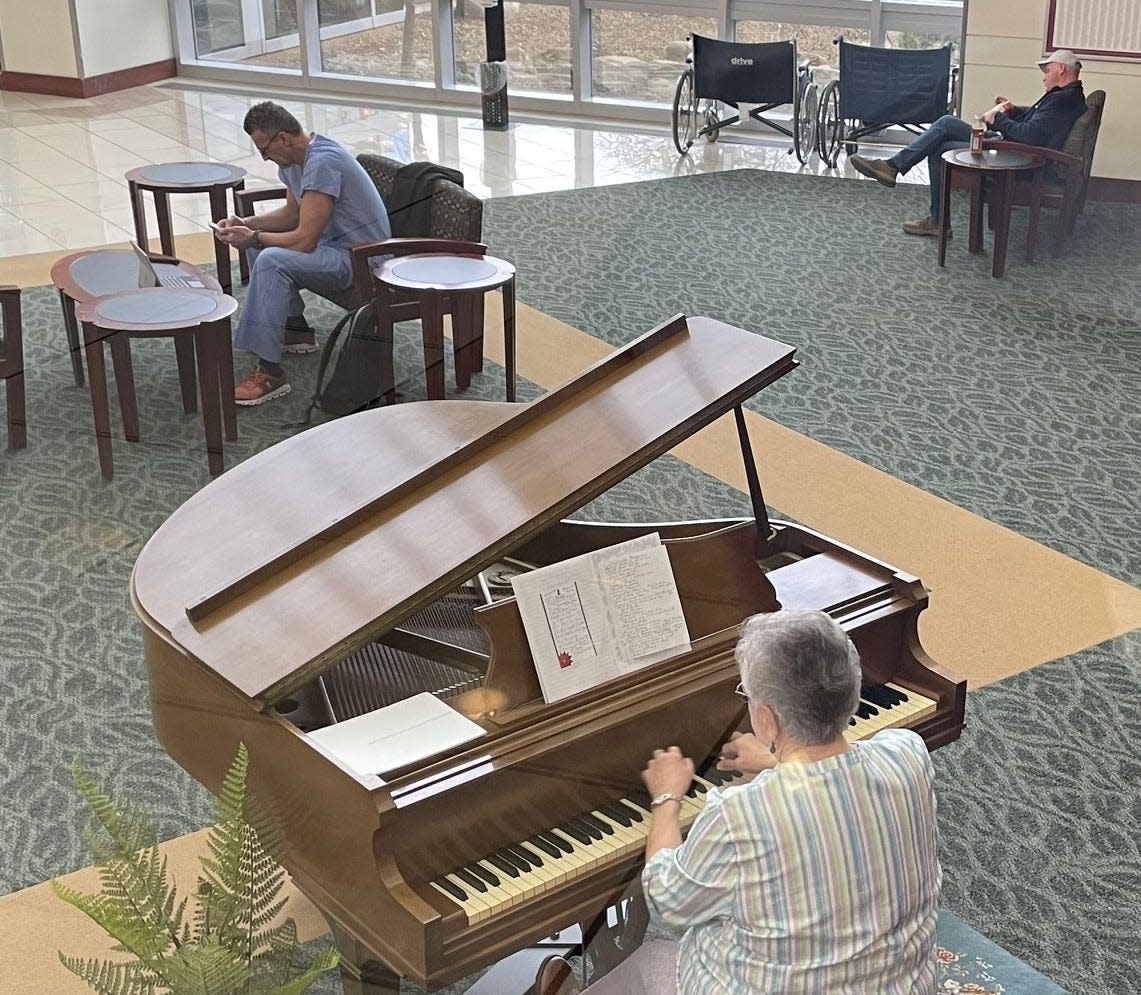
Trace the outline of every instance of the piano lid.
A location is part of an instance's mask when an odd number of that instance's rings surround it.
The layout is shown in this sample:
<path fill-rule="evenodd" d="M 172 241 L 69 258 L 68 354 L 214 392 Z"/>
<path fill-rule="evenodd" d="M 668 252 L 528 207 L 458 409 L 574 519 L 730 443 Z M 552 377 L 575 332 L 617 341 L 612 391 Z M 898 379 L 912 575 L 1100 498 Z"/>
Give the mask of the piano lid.
<path fill-rule="evenodd" d="M 519 543 L 572 512 L 795 367 L 794 348 L 708 318 L 678 316 L 527 405 L 471 401 L 422 402 L 368 411 L 307 430 L 260 453 L 204 487 L 161 526 L 141 552 L 131 580 L 135 601 L 183 649 L 263 709 L 506 554 Z"/>

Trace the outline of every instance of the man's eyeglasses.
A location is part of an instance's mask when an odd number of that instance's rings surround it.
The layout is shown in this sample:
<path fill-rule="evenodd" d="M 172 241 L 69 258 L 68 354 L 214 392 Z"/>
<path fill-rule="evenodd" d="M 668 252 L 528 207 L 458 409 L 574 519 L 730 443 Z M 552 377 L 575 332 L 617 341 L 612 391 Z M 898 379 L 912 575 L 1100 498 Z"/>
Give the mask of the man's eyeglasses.
<path fill-rule="evenodd" d="M 264 146 L 259 146 L 255 143 L 255 148 L 264 160 L 267 159 L 267 153 L 269 149 L 284 132 L 278 131 L 272 138 L 268 140 Z"/>
<path fill-rule="evenodd" d="M 747 701 L 749 697 L 743 686 L 743 683 L 739 683 L 734 690 L 734 693 Z"/>

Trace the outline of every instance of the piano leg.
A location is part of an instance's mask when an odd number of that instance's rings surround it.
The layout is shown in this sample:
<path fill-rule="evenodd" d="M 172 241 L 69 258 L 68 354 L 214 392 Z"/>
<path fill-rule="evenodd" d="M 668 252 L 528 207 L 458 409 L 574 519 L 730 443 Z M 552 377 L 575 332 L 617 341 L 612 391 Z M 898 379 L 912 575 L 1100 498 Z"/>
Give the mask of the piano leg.
<path fill-rule="evenodd" d="M 377 960 L 350 934 L 339 926 L 333 924 L 332 931 L 335 943 L 341 955 L 339 966 L 345 995 L 400 995 L 400 976 Z"/>

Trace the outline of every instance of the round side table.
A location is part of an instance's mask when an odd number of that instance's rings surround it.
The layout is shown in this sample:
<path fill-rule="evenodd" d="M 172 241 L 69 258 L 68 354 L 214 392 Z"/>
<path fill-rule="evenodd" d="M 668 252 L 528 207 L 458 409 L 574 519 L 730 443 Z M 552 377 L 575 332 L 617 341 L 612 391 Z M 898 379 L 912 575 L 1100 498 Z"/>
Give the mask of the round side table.
<path fill-rule="evenodd" d="M 138 288 L 140 277 L 139 260 L 132 250 L 90 249 L 73 253 L 58 260 L 51 268 L 51 280 L 59 292 L 75 385 L 84 386 L 84 377 L 79 329 L 76 321 L 74 305 L 105 295 Z M 187 281 L 187 285 L 221 292 L 221 285 L 213 276 L 193 265 L 170 258 L 151 257 L 156 273 L 162 278 L 177 274 Z M 196 389 L 192 345 L 176 338 L 175 345 L 185 410 L 189 414 L 196 410 Z"/>
<path fill-rule="evenodd" d="M 460 255 L 445 253 L 420 253 L 390 258 L 373 271 L 380 304 L 402 290 L 419 298 L 428 399 L 443 399 L 445 394 L 443 316 L 450 311 L 452 317 L 456 380 L 459 388 L 469 387 L 472 371 L 482 368 L 482 324 L 484 294 L 497 288 L 502 292 L 507 401 L 515 401 L 515 267 L 510 263 L 491 255 Z M 378 306 L 378 319 L 385 309 Z"/>
<path fill-rule="evenodd" d="M 157 287 L 131 290 L 96 298 L 76 305 L 76 317 L 82 327 L 100 468 L 105 480 L 113 476 L 110 419 L 103 345 L 110 345 L 125 436 L 128 441 L 138 441 L 140 437 L 133 373 L 129 362 L 128 337 L 191 337 L 197 359 L 209 472 L 214 475 L 223 471 L 222 432 L 230 442 L 238 439 L 230 326 L 230 318 L 238 306 L 236 299 L 211 290 Z"/>
<path fill-rule="evenodd" d="M 228 217 L 227 190 L 240 191 L 244 188 L 245 169 L 228 164 L 211 162 L 172 162 L 138 167 L 126 173 L 137 242 L 144 250 L 150 250 L 142 191 L 150 191 L 154 198 L 162 254 L 175 257 L 169 202 L 170 194 L 209 193 L 211 218 L 218 223 Z M 215 238 L 215 251 L 219 282 L 227 294 L 231 288 L 229 246 Z"/>
<path fill-rule="evenodd" d="M 1034 245 L 1039 211 L 1038 200 L 1040 196 L 1043 158 L 1026 153 L 1007 150 L 988 150 L 974 154 L 968 149 L 952 149 L 943 153 L 943 186 L 938 265 L 944 267 L 949 223 L 951 183 L 954 171 L 959 170 L 968 174 L 971 197 L 969 251 L 974 254 L 982 251 L 982 184 L 988 177 L 992 180 L 991 207 L 994 232 L 994 247 L 992 259 L 992 276 L 998 278 L 1004 276 L 1014 182 L 1017 174 L 1024 171 L 1034 171 L 1031 211 L 1031 231 L 1027 247 Z M 1028 261 L 1033 260 L 1028 247 Z"/>

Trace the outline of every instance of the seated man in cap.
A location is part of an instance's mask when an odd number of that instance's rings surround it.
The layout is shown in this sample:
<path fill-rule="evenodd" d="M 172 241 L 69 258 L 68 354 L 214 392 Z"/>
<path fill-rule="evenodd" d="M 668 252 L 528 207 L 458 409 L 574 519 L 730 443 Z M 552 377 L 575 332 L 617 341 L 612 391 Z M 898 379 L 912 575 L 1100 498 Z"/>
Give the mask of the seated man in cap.
<path fill-rule="evenodd" d="M 1042 72 L 1045 92 L 1033 106 L 1019 107 L 1004 97 L 997 97 L 994 106 L 980 117 L 989 129 L 1007 140 L 1053 148 L 1061 148 L 1075 122 L 1087 108 L 1080 76 L 1081 64 L 1070 50 L 1057 50 L 1036 64 Z M 909 235 L 936 236 L 940 233 L 939 214 L 941 202 L 942 155 L 946 150 L 968 147 L 972 128 L 970 124 L 952 115 L 944 115 L 907 147 L 888 159 L 876 159 L 853 154 L 849 160 L 856 170 L 888 187 L 894 187 L 898 174 L 904 174 L 926 157 L 928 163 L 930 182 L 930 212 L 926 218 L 903 223 L 903 231 Z"/>

